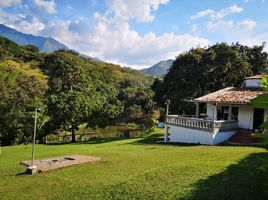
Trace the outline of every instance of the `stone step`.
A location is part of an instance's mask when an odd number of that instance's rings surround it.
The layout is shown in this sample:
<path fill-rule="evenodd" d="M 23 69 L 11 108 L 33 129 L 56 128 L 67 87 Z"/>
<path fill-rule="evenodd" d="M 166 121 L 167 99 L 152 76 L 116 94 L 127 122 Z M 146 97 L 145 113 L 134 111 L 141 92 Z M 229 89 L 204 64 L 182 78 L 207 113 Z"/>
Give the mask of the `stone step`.
<path fill-rule="evenodd" d="M 229 143 L 246 144 L 255 144 L 259 142 L 259 139 L 252 136 L 250 132 L 247 130 L 240 130 L 233 136 L 232 136 L 228 142 Z"/>

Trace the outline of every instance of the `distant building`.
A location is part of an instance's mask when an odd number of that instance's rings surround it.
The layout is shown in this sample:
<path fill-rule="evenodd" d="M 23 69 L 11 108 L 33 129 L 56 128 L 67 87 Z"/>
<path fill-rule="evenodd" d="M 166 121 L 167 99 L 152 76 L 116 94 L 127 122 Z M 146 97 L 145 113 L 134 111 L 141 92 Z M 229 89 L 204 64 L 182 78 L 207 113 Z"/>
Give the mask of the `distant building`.
<path fill-rule="evenodd" d="M 165 140 L 168 141 L 168 132 L 170 129 L 170 142 L 195 143 L 213 145 L 221 143 L 229 139 L 233 135 L 235 134 L 238 129 L 242 129 L 253 130 L 258 129 L 261 124 L 265 121 L 265 115 L 268 115 L 268 109 L 266 108 L 255 107 L 249 103 L 251 100 L 264 93 L 263 89 L 261 88 L 259 84 L 263 75 L 255 75 L 257 76 L 247 77 L 240 88 L 228 87 L 209 94 L 195 99 L 192 102 L 196 104 L 196 112 L 194 117 L 188 117 L 180 115 L 168 115 L 165 127 Z M 199 109 L 200 104 L 206 104 L 206 118 L 200 118 Z"/>

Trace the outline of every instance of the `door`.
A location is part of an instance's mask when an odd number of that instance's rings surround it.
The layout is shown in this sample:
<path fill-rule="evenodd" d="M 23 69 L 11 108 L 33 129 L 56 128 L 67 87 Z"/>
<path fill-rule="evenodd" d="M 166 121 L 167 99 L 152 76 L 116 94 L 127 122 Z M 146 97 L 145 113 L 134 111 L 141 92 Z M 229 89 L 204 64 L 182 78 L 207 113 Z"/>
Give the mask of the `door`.
<path fill-rule="evenodd" d="M 254 108 L 253 123 L 253 130 L 256 129 L 258 129 L 260 125 L 264 122 L 264 109 Z"/>

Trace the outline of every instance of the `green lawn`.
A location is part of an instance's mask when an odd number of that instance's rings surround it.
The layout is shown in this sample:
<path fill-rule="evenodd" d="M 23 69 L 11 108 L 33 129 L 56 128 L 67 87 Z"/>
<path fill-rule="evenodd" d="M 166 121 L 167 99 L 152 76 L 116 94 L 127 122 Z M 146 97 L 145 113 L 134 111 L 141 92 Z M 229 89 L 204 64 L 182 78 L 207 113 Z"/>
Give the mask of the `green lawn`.
<path fill-rule="evenodd" d="M 36 145 L 36 155 L 37 159 L 76 154 L 98 156 L 104 159 L 99 163 L 79 165 L 47 173 L 43 173 L 32 176 L 19 174 L 24 171 L 25 167 L 19 165 L 19 161 L 30 159 L 31 155 L 31 145 L 24 145 L 3 147 L 0 157 L 0 199 L 116 199 L 213 199 L 268 199 L 268 153 L 265 148 L 229 146 L 217 146 L 167 145 L 154 143 L 156 137 L 124 139 L 105 139 L 88 143 L 57 145 Z"/>

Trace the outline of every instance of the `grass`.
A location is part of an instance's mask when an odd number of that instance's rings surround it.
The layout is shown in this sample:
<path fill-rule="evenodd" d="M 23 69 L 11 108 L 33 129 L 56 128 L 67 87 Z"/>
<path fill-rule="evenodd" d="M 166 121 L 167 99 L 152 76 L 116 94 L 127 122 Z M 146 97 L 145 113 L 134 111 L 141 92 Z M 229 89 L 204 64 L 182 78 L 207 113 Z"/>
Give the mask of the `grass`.
<path fill-rule="evenodd" d="M 0 199 L 151 199 L 267 199 L 268 195 L 267 187 L 268 181 L 268 153 L 265 148 L 253 147 L 225 146 L 181 145 L 168 145 L 155 143 L 159 135 L 154 135 L 144 138 L 124 139 L 120 138 L 104 139 L 84 143 L 57 145 L 36 145 L 36 158 L 40 159 L 65 155 L 77 154 L 97 156 L 101 157 L 103 161 L 92 164 L 83 164 L 47 173 L 43 173 L 32 176 L 26 175 L 18 175 L 26 169 L 18 164 L 20 161 L 30 159 L 31 155 L 31 145 L 24 145 L 3 147 L 0 157 Z"/>

